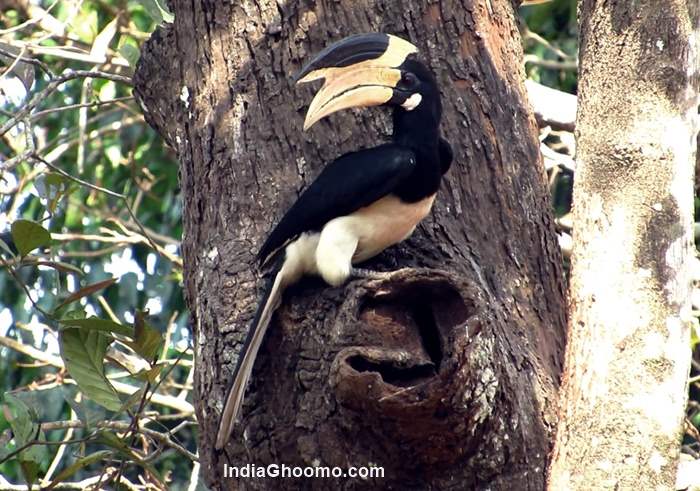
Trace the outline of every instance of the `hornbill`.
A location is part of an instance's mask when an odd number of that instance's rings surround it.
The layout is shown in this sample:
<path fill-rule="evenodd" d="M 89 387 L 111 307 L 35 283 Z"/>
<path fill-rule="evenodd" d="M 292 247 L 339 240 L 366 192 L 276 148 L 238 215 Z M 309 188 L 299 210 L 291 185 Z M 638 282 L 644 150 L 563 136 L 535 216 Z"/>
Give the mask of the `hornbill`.
<path fill-rule="evenodd" d="M 215 447 L 220 450 L 226 444 L 237 416 L 258 350 L 273 313 L 280 303 L 283 290 L 305 275 L 319 275 L 331 286 L 342 285 L 351 275 L 370 276 L 374 273 L 353 267 L 408 237 L 420 221 L 429 213 L 442 177 L 451 165 L 452 153 L 449 143 L 440 137 L 441 101 L 436 80 L 428 68 L 415 58 L 417 47 L 396 36 L 380 33 L 352 35 L 327 47 L 307 64 L 297 77 L 297 84 L 324 78 L 324 83 L 309 106 L 304 124 L 304 130 L 331 113 L 351 107 L 386 105 L 394 106 L 392 142 L 343 155 L 327 165 L 287 212 L 262 245 L 258 257 L 262 267 L 276 257 L 276 273 L 261 301 L 241 353 L 221 418 Z"/>

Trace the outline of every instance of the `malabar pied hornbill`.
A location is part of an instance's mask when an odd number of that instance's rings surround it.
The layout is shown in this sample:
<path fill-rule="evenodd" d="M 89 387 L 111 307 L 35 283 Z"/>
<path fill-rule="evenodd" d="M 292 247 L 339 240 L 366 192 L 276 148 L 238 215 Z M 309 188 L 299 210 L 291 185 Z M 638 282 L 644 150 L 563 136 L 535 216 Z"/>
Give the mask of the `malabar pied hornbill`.
<path fill-rule="evenodd" d="M 353 264 L 361 263 L 408 237 L 420 221 L 429 213 L 442 177 L 451 165 L 452 153 L 449 143 L 440 137 L 441 101 L 436 80 L 428 68 L 415 58 L 418 50 L 414 45 L 396 36 L 380 33 L 350 36 L 327 47 L 305 66 L 297 78 L 297 84 L 323 79 L 324 83 L 310 104 L 304 124 L 304 131 L 324 117 L 345 108 L 384 105 L 394 106 L 392 142 L 343 155 L 327 165 L 316 179 L 301 195 L 269 235 L 259 252 L 261 266 L 277 257 L 276 273 L 261 302 L 239 358 L 234 378 L 222 415 L 215 447 L 220 450 L 226 444 L 239 411 L 256 356 L 273 313 L 280 303 L 282 291 L 305 275 L 320 275 L 329 285 L 338 286 L 354 275 L 367 276 L 373 273 L 353 268 Z"/>

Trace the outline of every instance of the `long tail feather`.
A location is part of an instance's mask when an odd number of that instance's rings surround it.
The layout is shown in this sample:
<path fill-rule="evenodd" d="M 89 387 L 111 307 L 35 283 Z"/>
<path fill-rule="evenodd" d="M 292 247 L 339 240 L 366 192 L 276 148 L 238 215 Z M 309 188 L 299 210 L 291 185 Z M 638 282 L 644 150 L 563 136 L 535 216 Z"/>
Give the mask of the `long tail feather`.
<path fill-rule="evenodd" d="M 257 354 L 275 309 L 279 306 L 285 283 L 284 278 L 285 273 L 280 260 L 273 276 L 274 280 L 270 281 L 259 306 L 241 352 L 220 420 L 215 448 L 220 451 L 225 445 L 229 438 L 238 415 Z"/>

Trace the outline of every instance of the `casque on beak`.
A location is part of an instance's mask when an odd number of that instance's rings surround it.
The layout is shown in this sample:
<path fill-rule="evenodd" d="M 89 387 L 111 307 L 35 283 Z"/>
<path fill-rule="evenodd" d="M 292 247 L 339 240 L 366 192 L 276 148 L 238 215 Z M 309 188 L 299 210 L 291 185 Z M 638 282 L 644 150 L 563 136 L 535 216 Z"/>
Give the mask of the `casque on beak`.
<path fill-rule="evenodd" d="M 353 107 L 364 107 L 380 105 L 389 102 L 394 96 L 394 89 L 401 79 L 402 73 L 399 68 L 409 55 L 418 51 L 414 45 L 396 36 L 378 33 L 356 35 L 344 39 L 329 46 L 307 64 L 297 77 L 297 83 L 306 83 L 323 78 L 325 82 L 312 101 L 307 112 L 304 124 L 305 131 L 319 120 L 337 111 Z"/>

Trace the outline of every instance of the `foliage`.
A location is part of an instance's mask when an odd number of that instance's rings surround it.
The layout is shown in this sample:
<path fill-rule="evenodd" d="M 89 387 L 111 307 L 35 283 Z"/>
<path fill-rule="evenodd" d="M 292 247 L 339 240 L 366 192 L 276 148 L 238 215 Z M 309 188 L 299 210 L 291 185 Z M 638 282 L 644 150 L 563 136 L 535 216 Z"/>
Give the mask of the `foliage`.
<path fill-rule="evenodd" d="M 548 86 L 576 94 L 577 70 L 577 51 L 578 45 L 576 15 L 576 2 L 572 0 L 559 0 L 521 8 L 521 13 L 523 20 L 521 30 L 525 52 L 526 74 L 531 78 Z"/>
<path fill-rule="evenodd" d="M 0 384 L 3 388 L 0 423 L 0 478 L 50 487 L 60 482 L 131 485 L 148 483 L 162 489 L 177 487 L 196 477 L 194 432 L 195 426 L 190 391 L 193 364 L 182 297 L 179 247 L 181 206 L 177 194 L 177 165 L 172 154 L 145 122 L 131 93 L 130 80 L 140 45 L 159 22 L 172 22 L 172 15 L 159 0 L 101 2 L 81 1 L 14 2 L 0 9 L 0 75 L 0 268 Z"/>

